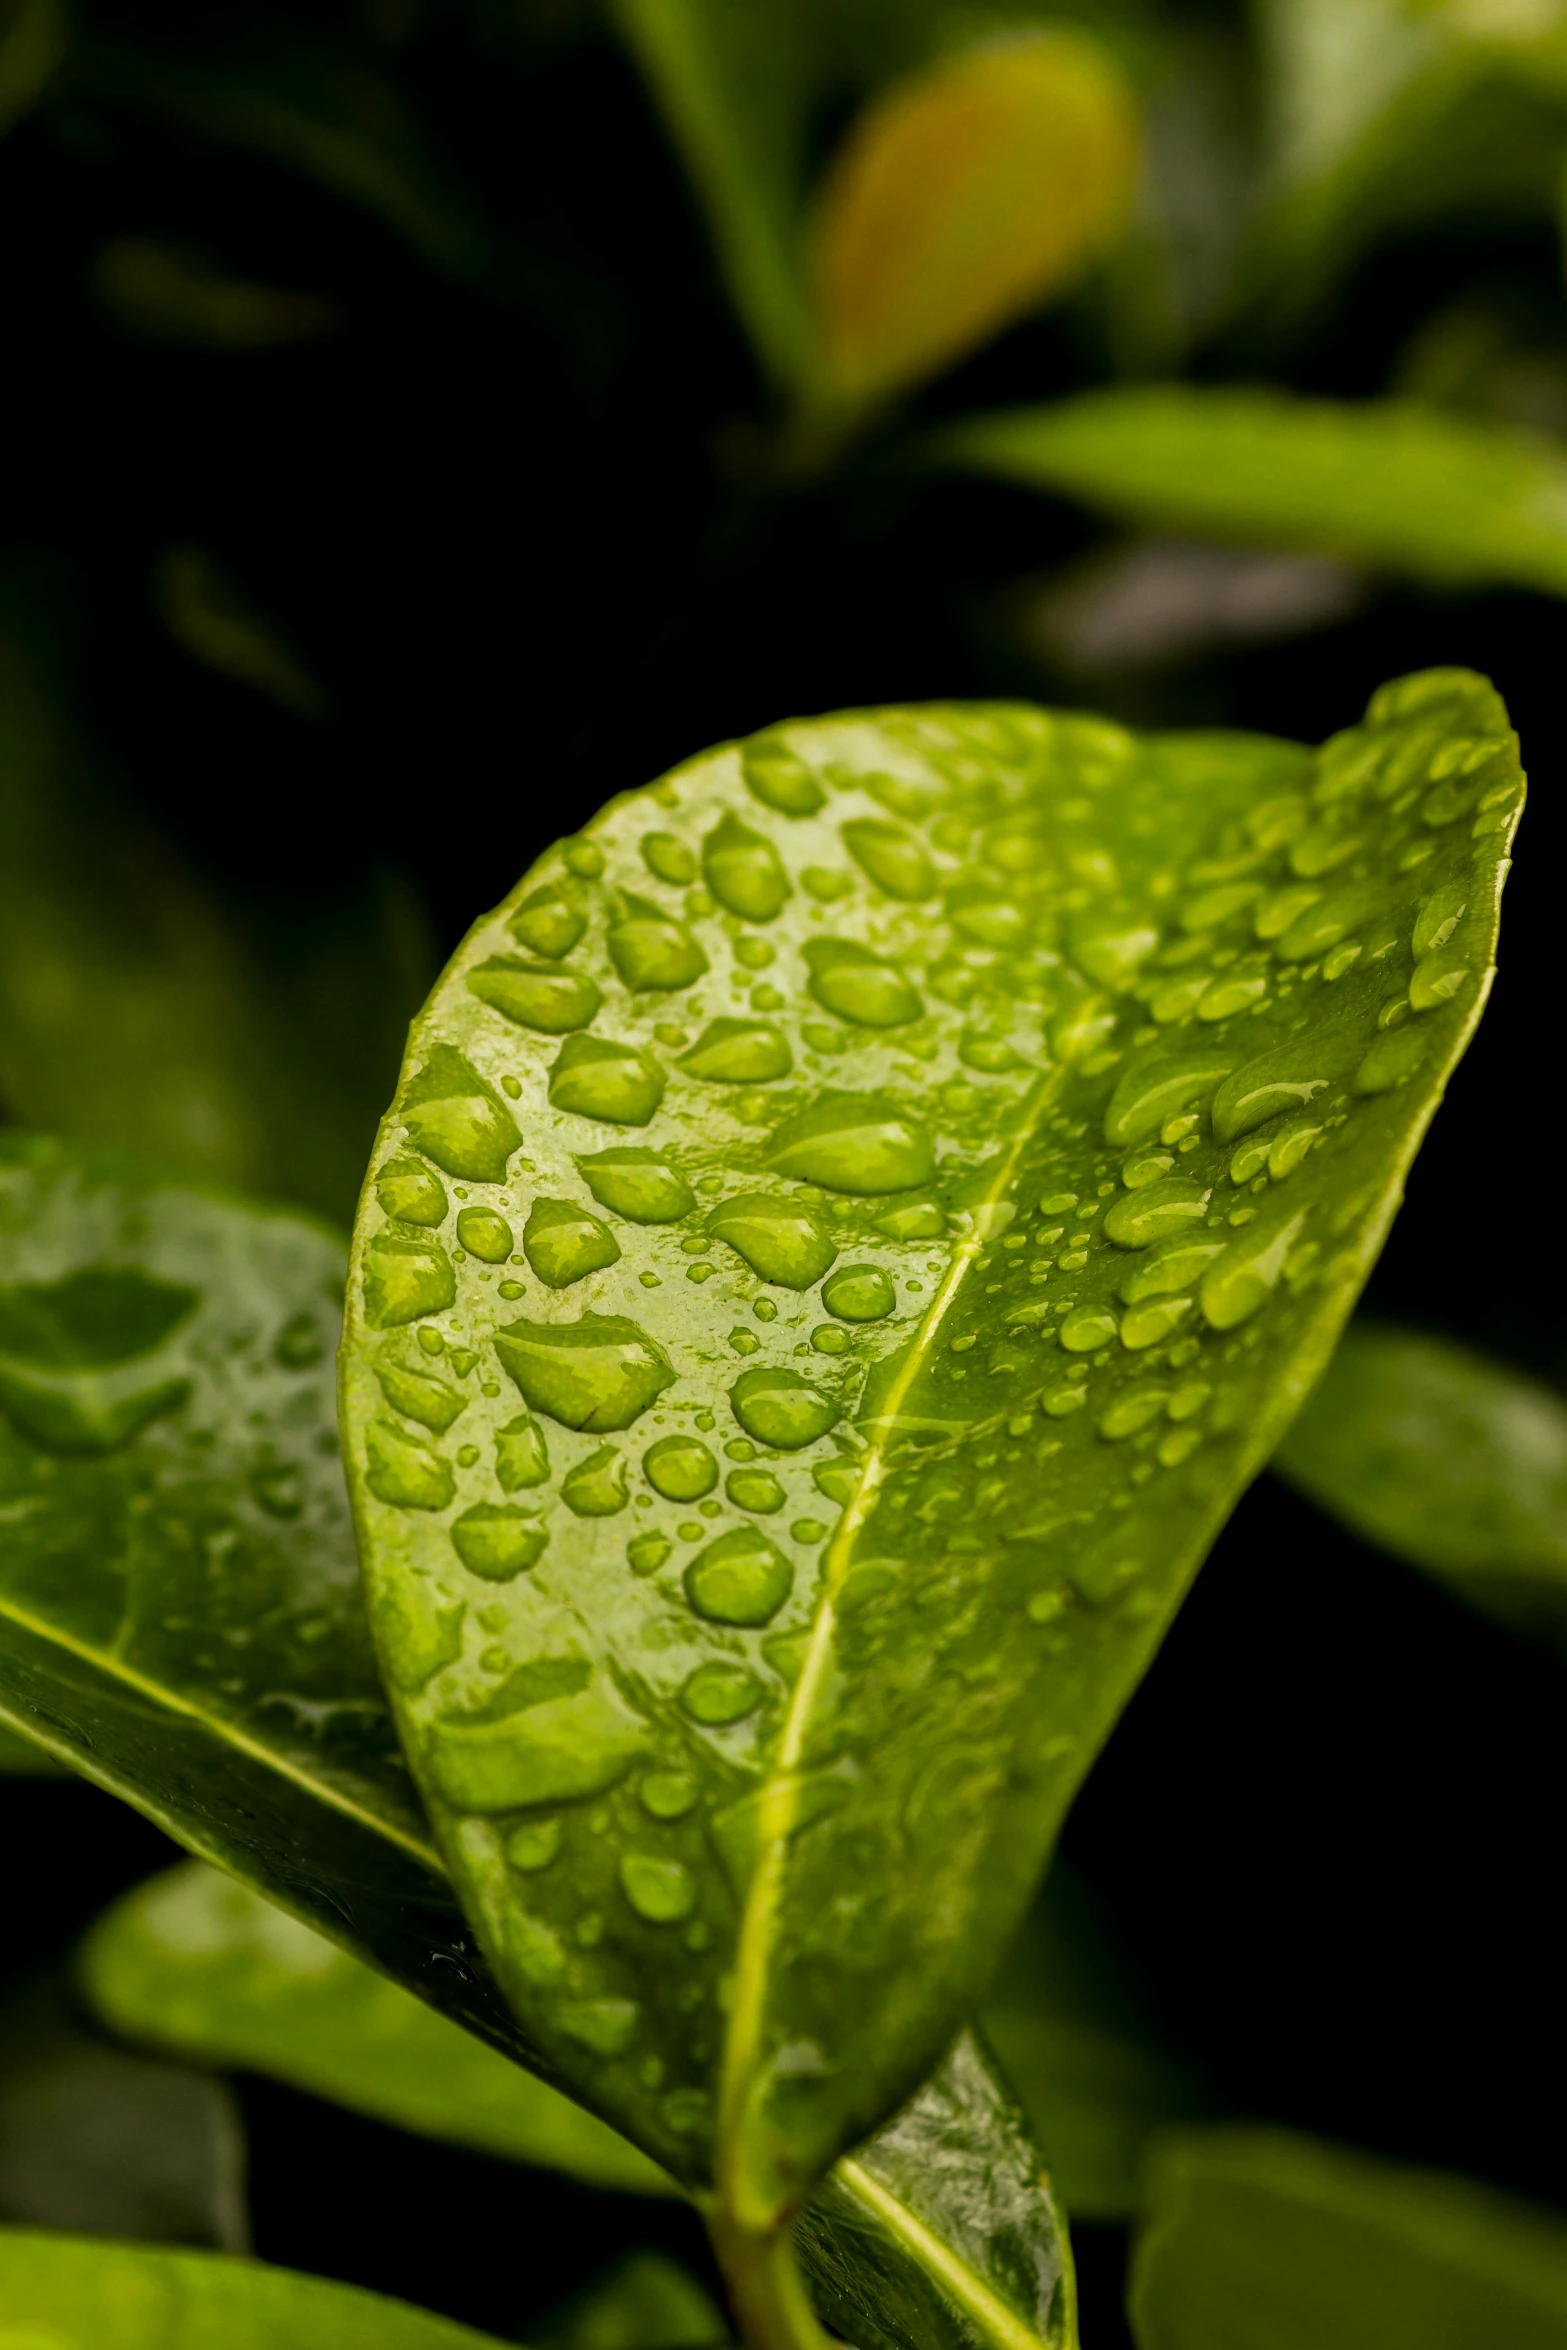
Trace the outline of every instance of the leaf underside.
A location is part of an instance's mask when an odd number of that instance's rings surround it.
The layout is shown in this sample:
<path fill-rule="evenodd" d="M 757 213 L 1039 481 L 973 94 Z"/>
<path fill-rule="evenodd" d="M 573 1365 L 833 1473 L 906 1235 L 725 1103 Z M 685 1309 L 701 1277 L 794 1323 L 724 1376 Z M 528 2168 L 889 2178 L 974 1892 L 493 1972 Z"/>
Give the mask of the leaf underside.
<path fill-rule="evenodd" d="M 341 1309 L 342 1246 L 313 1222 L 168 1181 L 124 1157 L 8 1134 L 0 1142 L 0 1722 L 26 1734 L 27 1752 L 57 1758 L 139 1808 L 176 1838 L 533 2071 L 547 2069 L 506 2005 L 464 1922 L 404 1768 L 371 1654 L 341 1477 L 329 1366 Z M 884 2186 L 867 2199 L 845 2181 L 819 2227 L 842 2291 L 874 2251 L 878 2288 L 936 2254 L 944 2281 L 904 2278 L 897 2304 L 925 2313 L 920 2350 L 967 2350 L 1016 2335 L 1010 2243 L 997 2273 L 970 2267 L 977 2248 L 962 2221 L 979 2190 L 956 2155 L 944 2169 L 938 2202 L 916 2226 Z M 533 2155 L 578 2175 L 650 2183 L 646 2161 L 539 2082 L 500 2098 L 512 2128 L 526 2105 Z M 1066 2266 L 1065 2225 L 1041 2176 L 1027 2215 L 1036 2264 Z M 298 1926 L 268 1910 L 265 1947 L 299 1953 Z M 974 2059 L 962 2078 L 984 2109 L 1002 2094 Z M 886 2339 L 914 2350 L 889 2310 Z"/>
<path fill-rule="evenodd" d="M 1379 693 L 1365 723 L 1315 753 L 1255 736 L 1149 736 L 1021 706 L 935 706 L 795 722 L 696 759 L 549 853 L 465 942 L 416 1028 L 358 1221 L 344 1362 L 344 1422 L 374 1626 L 407 1748 L 457 1883 L 523 2026 L 585 2100 L 699 2190 L 719 2175 L 734 2223 L 764 2233 L 931 2070 L 1036 1879 L 1068 1803 L 1222 1519 L 1315 1378 L 1387 1229 L 1407 1166 L 1488 990 L 1500 878 L 1523 784 L 1499 699 L 1468 672 L 1428 672 Z"/>

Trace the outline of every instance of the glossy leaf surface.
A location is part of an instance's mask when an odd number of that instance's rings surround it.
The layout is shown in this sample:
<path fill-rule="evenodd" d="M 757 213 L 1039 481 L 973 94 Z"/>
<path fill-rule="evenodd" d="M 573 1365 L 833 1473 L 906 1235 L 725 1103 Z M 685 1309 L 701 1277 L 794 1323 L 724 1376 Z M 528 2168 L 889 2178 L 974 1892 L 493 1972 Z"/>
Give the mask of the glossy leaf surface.
<path fill-rule="evenodd" d="M 1385 1550 L 1432 1574 L 1484 1613 L 1567 1647 L 1567 1406 L 1557 1394 L 1448 1340 L 1399 1328 L 1355 1323 L 1274 1458 L 1274 1468 L 1324 1509 Z"/>
<path fill-rule="evenodd" d="M 97 2016 L 120 2035 L 201 2061 L 263 2073 L 405 2129 L 563 2172 L 599 2186 L 637 2193 L 672 2194 L 673 2182 L 606 2125 L 263 1897 L 193 1861 L 135 1887 L 95 1923 L 78 1954 L 78 1987 Z"/>
<path fill-rule="evenodd" d="M 1488 989 L 1499 884 L 1522 784 L 1500 701 L 1467 672 L 1433 672 L 1393 686 L 1321 754 L 1255 737 L 1155 737 L 1019 706 L 935 707 L 796 722 L 696 759 L 547 855 L 465 944 L 418 1024 L 357 1227 L 344 1372 L 345 1424 L 374 1625 L 410 1756 L 466 1903 L 525 2027 L 591 2105 L 760 2236 L 930 2071 L 1036 1879 L 1068 1803 L 1224 1515 L 1315 1377 L 1386 1230 L 1406 1168 Z M 577 973 L 604 1008 L 567 1039 L 494 1007 L 485 973 L 529 960 Z M 539 1279 L 525 1237 L 541 1207 L 581 1232 L 579 1268 Z M 643 1174 L 661 1220 L 586 1204 L 604 1155 Z M 774 1077 L 687 1070 L 738 1029 L 767 1046 Z M 453 1190 L 445 1227 L 399 1221 L 391 1191 L 419 1176 Z M 484 1208 L 517 1243 L 505 1265 L 464 1249 L 456 1217 Z M 653 836 L 683 843 L 703 885 L 658 881 Z M 441 1407 L 400 1408 L 401 1381 L 439 1383 Z"/>
<path fill-rule="evenodd" d="M 64 1774 L 65 1767 L 23 1732 L 7 1727 L 0 1727 L 0 1775 L 15 1777 L 44 1777 Z"/>
<path fill-rule="evenodd" d="M 1298 399 L 1268 391 L 1159 386 L 1085 394 L 1045 406 L 978 416 L 946 431 L 932 446 L 941 461 L 1066 496 L 1132 521 L 1217 537 L 1323 551 L 1377 568 L 1444 582 L 1506 583 L 1567 594 L 1567 464 L 1550 442 L 1506 427 L 1390 402 L 1353 404 Z"/>
<path fill-rule="evenodd" d="M 224 2350 L 362 2350 L 372 2342 L 378 2350 L 495 2350 L 494 2339 L 432 2314 L 357 2288 L 248 2260 L 0 2227 L 0 2341 L 13 2350 L 208 2350 L 221 2341 Z"/>
<path fill-rule="evenodd" d="M 1497 2350 L 1559 2350 L 1567 2341 L 1567 2229 L 1560 2219 L 1461 2178 L 1409 2169 L 1297 2135 L 1236 2129 L 1178 2135 L 1166 2142 L 1153 2165 L 1151 2211 L 1135 2255 L 1129 2306 L 1139 2350 L 1370 2350 Z"/>

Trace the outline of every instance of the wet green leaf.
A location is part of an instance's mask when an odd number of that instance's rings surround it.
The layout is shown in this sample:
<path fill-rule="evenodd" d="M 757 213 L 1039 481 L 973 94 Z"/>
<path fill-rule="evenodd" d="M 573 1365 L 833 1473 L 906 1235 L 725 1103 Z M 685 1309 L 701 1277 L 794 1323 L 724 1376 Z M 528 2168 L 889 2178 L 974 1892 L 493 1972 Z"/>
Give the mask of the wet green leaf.
<path fill-rule="evenodd" d="M 1567 2228 L 1561 2220 L 1459 2177 L 1411 2169 L 1284 2132 L 1229 2129 L 1181 2134 L 1165 2142 L 1153 2163 L 1151 2209 L 1135 2255 L 1129 2306 L 1139 2350 L 1240 2350 L 1423 2350 L 1439 2342 L 1448 2350 L 1560 2350 L 1567 2341 Z"/>
<path fill-rule="evenodd" d="M 1503 707 L 1481 679 L 1439 670 L 1394 684 L 1321 753 L 1249 736 L 1151 737 L 1020 706 L 939 706 L 802 721 L 699 757 L 553 851 L 470 936 L 416 1027 L 359 1221 L 344 1366 L 345 1428 L 373 1618 L 405 1743 L 460 1889 L 516 2012 L 582 2098 L 720 2206 L 719 2229 L 767 2239 L 831 2160 L 899 2104 L 948 2044 L 1036 1880 L 1067 1805 L 1222 1519 L 1315 1378 L 1384 1235 L 1409 1162 L 1488 991 L 1499 885 L 1523 786 Z M 583 1206 L 581 1169 L 632 1120 L 619 1070 L 636 1065 L 636 1140 L 686 1179 L 696 1205 L 664 1225 L 615 1220 L 616 1260 L 591 1252 L 565 1285 L 451 1254 L 451 1285 L 387 1327 L 380 1255 L 400 1238 L 377 1193 L 382 1168 L 426 1154 L 463 1197 L 522 1229 L 538 1200 Z M 660 900 L 672 974 L 654 991 L 617 973 L 614 936 L 647 888 L 646 831 L 701 848 L 739 822 L 792 890 L 750 921 L 672 883 Z M 561 1041 L 488 1005 L 466 981 L 550 890 L 583 917 L 569 961 L 604 997 L 593 1030 Z M 740 1087 L 686 1071 L 679 1055 L 742 1004 L 788 1045 L 791 1075 Z M 413 1359 L 416 1330 L 470 1399 L 447 1438 L 389 1413 L 381 1373 Z M 888 825 L 931 894 L 855 877 L 842 827 Z M 887 1278 L 892 1310 L 865 1321 L 834 1312 L 818 1246 Z M 724 1479 L 699 1502 L 669 1496 L 652 1463 L 671 1436 Z M 498 1473 L 503 1444 L 531 1420 L 548 1474 L 513 1494 Z M 514 1529 L 506 1565 L 471 1564 L 472 1535 Z M 602 1050 L 563 1100 L 552 1072 L 586 1041 Z M 514 1858 L 549 1819 L 561 1845 L 543 1869 Z M 572 1496 L 588 1465 L 607 1503 L 584 1514 Z M 841 873 L 829 910 L 804 876 Z"/>
<path fill-rule="evenodd" d="M 1352 404 L 1300 399 L 1274 391 L 1167 385 L 1087 393 L 1046 406 L 976 416 L 944 432 L 931 446 L 941 462 L 1065 496 L 1129 520 L 1226 539 L 1324 551 L 1376 568 L 1443 582 L 1503 583 L 1567 595 L 1567 462 L 1551 442 L 1520 430 L 1392 402 Z"/>
<path fill-rule="evenodd" d="M 1483 1613 L 1567 1647 L 1567 1406 L 1555 1392 L 1441 1337 L 1357 1322 L 1347 1331 L 1321 1381 L 1275 1454 L 1273 1467 L 1321 1507 L 1378 1546 L 1430 1573 Z"/>
<path fill-rule="evenodd" d="M 372 2341 L 378 2350 L 499 2350 L 493 2339 L 430 2313 L 351 2286 L 221 2254 L 155 2248 L 0 2227 L 0 2300 L 8 2350 L 202 2350 L 221 2341 L 225 2350 L 361 2350 Z"/>
<path fill-rule="evenodd" d="M 64 1766 L 26 1735 L 13 1729 L 0 1727 L 0 1774 L 11 1777 L 45 1777 L 68 1775 Z"/>
<path fill-rule="evenodd" d="M 307 1221 L 170 1184 L 119 1158 L 11 1136 L 0 1138 L 0 1510 L 16 1532 L 0 1560 L 0 1717 L 223 1867 L 527 2066 L 540 2066 L 472 1946 L 408 1781 L 370 1652 L 337 1457 L 330 1364 L 340 1307 L 341 1249 Z M 957 2207 L 948 2243 L 937 2204 L 916 2227 L 890 2192 L 877 2188 L 872 2210 L 851 2182 L 821 2225 L 841 2275 L 856 2276 L 870 2245 L 881 2277 L 936 2256 L 961 2289 L 906 2280 L 901 2292 L 944 2320 L 918 2350 L 981 2350 L 994 2338 L 983 2319 L 1006 2307 L 1011 2254 L 1001 2243 L 994 2280 L 960 2230 L 982 2183 L 954 2156 L 939 2184 Z M 549 2122 L 556 2161 L 606 2160 L 604 2126 L 577 2112 Z M 1036 2181 L 1027 2215 L 1033 2240 L 1066 2262 L 1064 2231 L 1046 2188 Z M 502 1453 L 524 1493 L 546 1457 L 513 1428 Z M 418 1347 L 408 1378 L 450 1393 L 464 1371 Z M 552 1837 L 541 1828 L 512 1838 L 514 1866 L 548 1866 Z M 435 1178 L 384 1186 L 398 1208 L 428 1210 Z M 673 1819 L 689 1799 L 674 1773 L 645 1793 Z M 313 1949 L 285 1919 L 266 1948 Z M 616 2155 L 625 2179 L 645 2159 L 626 2145 Z M 255 2015 L 230 2019 L 257 2053 Z M 409 1391 L 389 1381 L 389 1414 Z M 543 2160 L 545 2108 L 532 2144 Z M 407 1474 L 407 1446 L 386 1456 Z"/>
<path fill-rule="evenodd" d="M 1214 2101 L 1194 2064 L 1173 2046 L 1153 2015 L 1151 1998 L 1085 1884 L 1057 1859 L 983 2000 L 981 2025 L 1026 2113 L 1056 2189 L 1073 2220 L 1125 2220 L 1142 2206 L 1144 2151 L 1155 2132 L 1210 2116 Z"/>
<path fill-rule="evenodd" d="M 122 2036 L 204 2062 L 257 2071 L 397 2126 L 632 2193 L 674 2194 L 673 2182 L 606 2125 L 254 1891 L 194 1861 L 133 1888 L 94 1924 L 78 1955 L 81 1994 L 101 2020 Z"/>

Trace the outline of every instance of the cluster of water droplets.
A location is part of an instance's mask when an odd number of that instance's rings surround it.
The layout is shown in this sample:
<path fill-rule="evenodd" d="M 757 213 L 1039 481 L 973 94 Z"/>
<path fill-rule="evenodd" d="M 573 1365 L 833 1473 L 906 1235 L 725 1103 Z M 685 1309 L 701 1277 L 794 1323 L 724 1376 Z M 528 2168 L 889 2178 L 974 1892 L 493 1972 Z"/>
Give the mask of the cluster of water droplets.
<path fill-rule="evenodd" d="M 1171 1542 L 1158 1515 L 1207 1507 L 1243 1434 L 1264 1332 L 1360 1264 L 1384 1194 L 1402 1089 L 1453 1048 L 1489 962 L 1496 854 L 1520 791 L 1500 705 L 1473 681 L 1438 672 L 1380 695 L 1366 722 L 1314 754 L 1238 738 L 1155 738 L 1026 709 L 940 709 L 793 725 L 694 762 L 549 855 L 471 944 L 421 1030 L 360 1260 L 369 1370 L 360 1437 L 370 1494 L 398 1515 L 422 1581 L 381 1612 L 391 1665 L 427 1725 L 432 1780 L 510 1897 L 512 1961 L 586 2049 L 631 2063 L 650 1952 L 721 1947 L 749 1861 L 748 1794 L 800 1670 L 829 1557 L 841 1661 L 870 1669 L 915 1616 L 937 1643 L 1012 1615 L 1022 1638 L 997 1684 L 996 1715 L 1081 1608 L 1158 1612 L 1169 1596 L 1144 1570 Z M 689 2021 L 669 2109 L 697 2127 L 706 2031 Z M 833 1555 L 832 1526 L 854 1499 L 864 1521 L 853 1555 Z M 669 1998 L 693 1998 L 690 1958 L 671 1964 Z M 941 1804 L 910 1795 L 907 1816 L 941 1823 Z"/>

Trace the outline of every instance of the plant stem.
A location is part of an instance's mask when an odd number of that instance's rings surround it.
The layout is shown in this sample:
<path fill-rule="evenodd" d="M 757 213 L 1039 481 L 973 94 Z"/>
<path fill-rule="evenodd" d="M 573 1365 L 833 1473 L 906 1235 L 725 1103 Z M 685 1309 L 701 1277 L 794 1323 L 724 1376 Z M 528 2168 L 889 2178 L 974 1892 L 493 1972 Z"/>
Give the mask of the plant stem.
<path fill-rule="evenodd" d="M 766 2236 L 743 2229 L 722 2213 L 709 2214 L 710 2230 L 742 2339 L 748 2350 L 840 2350 L 818 2321 L 795 2258 L 790 2221 Z"/>

